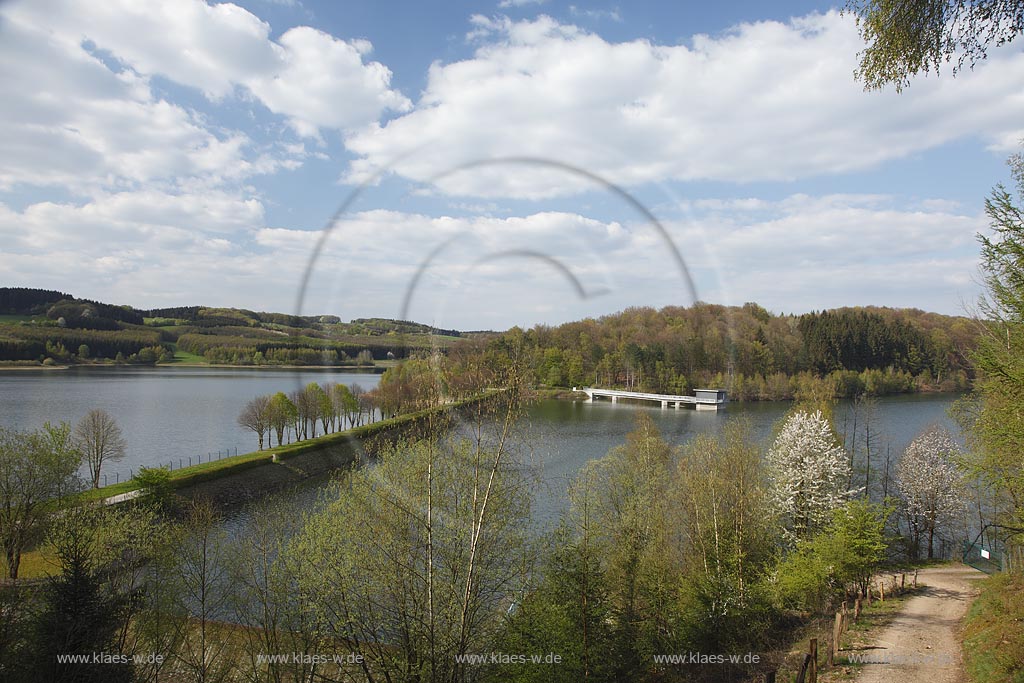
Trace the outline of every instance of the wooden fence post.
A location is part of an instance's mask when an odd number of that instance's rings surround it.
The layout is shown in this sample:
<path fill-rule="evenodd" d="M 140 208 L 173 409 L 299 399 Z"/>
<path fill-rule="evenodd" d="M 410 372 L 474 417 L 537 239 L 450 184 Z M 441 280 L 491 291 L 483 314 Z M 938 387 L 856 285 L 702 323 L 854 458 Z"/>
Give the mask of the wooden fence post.
<path fill-rule="evenodd" d="M 811 638 L 809 646 L 809 654 L 811 658 L 810 669 L 809 683 L 817 683 L 817 672 L 818 650 L 818 638 Z"/>
<path fill-rule="evenodd" d="M 880 602 L 884 602 L 885 596 L 884 579 L 880 578 L 879 583 L 879 598 Z"/>
<path fill-rule="evenodd" d="M 795 683 L 807 683 L 807 675 L 811 665 L 811 654 L 805 654 L 801 667 L 796 679 Z"/>
<path fill-rule="evenodd" d="M 901 576 L 901 583 L 900 587 L 901 591 L 905 590 L 906 586 L 906 574 L 904 571 Z"/>
<path fill-rule="evenodd" d="M 913 581 L 913 587 L 916 589 L 918 586 L 918 571 L 919 570 L 915 569 Z"/>
<path fill-rule="evenodd" d="M 861 614 L 862 608 L 862 602 L 859 596 L 856 599 L 854 609 L 854 622 L 858 621 Z"/>
<path fill-rule="evenodd" d="M 833 630 L 832 646 L 834 655 L 837 656 L 840 651 L 840 640 L 842 632 L 842 621 L 843 617 L 841 612 L 836 612 Z"/>

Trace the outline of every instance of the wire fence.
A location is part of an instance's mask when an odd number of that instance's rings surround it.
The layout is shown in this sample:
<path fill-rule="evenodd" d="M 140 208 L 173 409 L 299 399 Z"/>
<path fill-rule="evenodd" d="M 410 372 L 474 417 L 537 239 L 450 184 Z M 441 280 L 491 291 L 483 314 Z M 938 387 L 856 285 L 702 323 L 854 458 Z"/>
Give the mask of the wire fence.
<path fill-rule="evenodd" d="M 169 460 L 166 464 L 160 463 L 155 467 L 164 467 L 170 471 L 217 460 L 238 455 L 238 451 L 237 447 L 231 447 L 215 452 L 208 452 L 205 458 L 200 454 Z M 110 483 L 108 474 L 103 474 L 103 485 L 106 486 L 111 483 L 115 484 L 120 483 L 121 472 L 115 472 L 115 481 Z M 125 480 L 129 481 L 134 478 L 134 468 L 130 468 L 129 473 Z"/>

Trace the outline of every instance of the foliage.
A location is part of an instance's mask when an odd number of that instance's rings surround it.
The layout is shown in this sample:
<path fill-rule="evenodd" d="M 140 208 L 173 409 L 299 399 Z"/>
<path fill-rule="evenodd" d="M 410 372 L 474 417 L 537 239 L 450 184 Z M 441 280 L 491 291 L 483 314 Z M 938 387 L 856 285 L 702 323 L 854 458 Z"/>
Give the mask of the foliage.
<path fill-rule="evenodd" d="M 178 645 L 175 653 L 176 669 L 185 672 L 188 679 L 209 682 L 228 680 L 231 662 L 227 656 L 229 643 L 217 634 L 215 622 L 226 613 L 231 595 L 227 558 L 229 539 L 212 506 L 206 501 L 198 500 L 193 503 L 182 526 L 176 529 L 170 541 L 171 552 L 162 560 L 169 563 L 158 590 L 165 591 L 175 641 Z"/>
<path fill-rule="evenodd" d="M 835 510 L 830 524 L 811 539 L 799 542 L 795 551 L 783 559 L 776 571 L 776 585 L 779 597 L 784 606 L 821 612 L 825 611 L 841 596 L 847 595 L 852 587 L 865 596 L 872 576 L 884 559 L 887 547 L 883 531 L 889 510 L 859 498 Z"/>
<path fill-rule="evenodd" d="M 922 539 L 927 538 L 927 558 L 932 559 L 934 555 L 934 540 L 936 533 L 959 518 L 964 511 L 964 502 L 966 495 L 962 474 L 956 464 L 961 456 L 960 448 L 946 429 L 938 426 L 932 426 L 914 439 L 908 446 L 896 468 L 896 485 L 903 503 L 903 508 L 911 534 L 912 551 L 916 558 L 920 550 Z"/>
<path fill-rule="evenodd" d="M 31 679 L 42 681 L 132 681 L 132 665 L 125 663 L 59 662 L 57 656 L 63 654 L 91 655 L 95 653 L 118 653 L 118 637 L 126 607 L 126 598 L 108 590 L 103 581 L 95 559 L 95 549 L 100 528 L 90 520 L 72 515 L 58 523 L 61 533 L 55 534 L 56 550 L 61 570 L 60 574 L 49 579 L 43 594 L 41 611 L 35 623 L 36 631 L 33 646 L 40 656 L 32 666 Z"/>
<path fill-rule="evenodd" d="M 467 441 L 429 439 L 385 448 L 373 468 L 354 470 L 337 490 L 337 499 L 307 522 L 293 551 L 305 559 L 300 570 L 300 588 L 314 606 L 328 646 L 364 655 L 369 670 L 392 680 L 463 680 L 467 666 L 455 658 L 460 655 L 486 651 L 502 619 L 524 584 L 530 553 L 527 540 L 528 489 L 520 471 L 500 442 L 490 447 Z"/>
<path fill-rule="evenodd" d="M 735 651 L 767 642 L 772 621 L 764 588 L 764 579 L 774 558 L 779 535 L 771 505 L 762 455 L 751 434 L 749 423 L 732 418 L 718 437 L 700 434 L 683 447 L 670 500 L 678 515 L 669 518 L 682 543 L 684 586 L 681 613 L 681 628 L 688 647 L 710 652 Z"/>
<path fill-rule="evenodd" d="M 772 501 L 783 522 L 785 530 L 791 540 L 807 539 L 829 522 L 835 509 L 842 505 L 851 492 L 847 490 L 850 475 L 849 462 L 844 449 L 838 444 L 830 422 L 820 411 L 810 412 L 802 410 L 789 414 L 767 455 L 767 462 Z"/>
<path fill-rule="evenodd" d="M 1014 40 L 1024 29 L 1024 3 L 1019 0 L 851 0 L 847 7 L 856 17 L 860 35 L 868 45 L 860 54 L 861 61 L 856 76 L 869 89 L 879 89 L 891 83 L 898 91 L 909 84 L 911 77 L 921 73 L 938 72 L 941 66 L 952 61 L 954 74 L 965 66 L 971 67 L 986 57 L 989 46 L 999 46 Z"/>
<path fill-rule="evenodd" d="M 58 291 L 19 287 L 0 287 L 0 312 L 15 314 L 32 314 L 49 304 L 65 299 L 71 299 L 70 295 Z"/>
<path fill-rule="evenodd" d="M 272 430 L 276 433 L 278 446 L 282 445 L 284 435 L 290 425 L 294 424 L 298 415 L 296 405 L 282 392 L 278 392 L 269 398 L 267 419 L 268 425 L 268 430 Z"/>
<path fill-rule="evenodd" d="M 51 502 L 73 492 L 79 485 L 77 471 L 82 457 L 70 438 L 70 427 L 62 422 L 58 427 L 46 423 L 42 429 L 31 431 L 18 431 L 0 427 L 0 543 L 3 547 L 8 575 L 12 580 L 17 578 L 21 554 L 42 538 L 49 521 Z"/>
<path fill-rule="evenodd" d="M 631 308 L 616 314 L 551 327 L 540 325 L 526 331 L 515 327 L 489 342 L 491 348 L 519 339 L 531 374 L 538 383 L 571 387 L 593 385 L 681 395 L 696 387 L 711 386 L 728 390 L 731 397 L 746 400 L 778 400 L 792 398 L 811 375 L 827 375 L 836 382 L 832 391 L 838 396 L 907 392 L 925 388 L 955 390 L 967 387 L 969 369 L 962 352 L 973 345 L 974 331 L 968 320 L 917 311 L 876 308 L 840 309 L 798 316 L 771 314 L 755 304 L 730 307 L 699 303 L 689 307 Z"/>
<path fill-rule="evenodd" d="M 654 654 L 680 651 L 727 652 L 767 648 L 777 636 L 778 614 L 773 611 L 766 577 L 774 563 L 776 534 L 767 496 L 762 458 L 744 422 L 731 421 L 721 436 L 699 435 L 678 453 L 662 438 L 647 414 L 641 412 L 625 444 L 587 465 L 570 487 L 571 503 L 540 572 L 507 624 L 499 641 L 501 648 L 528 653 L 561 652 L 565 656 L 564 669 L 505 666 L 492 670 L 493 680 L 540 681 L 563 675 L 564 680 L 646 680 L 668 673 L 651 671 Z M 720 680 L 724 670 L 717 669 L 708 680 Z"/>
<path fill-rule="evenodd" d="M 577 540 L 568 527 L 563 527 L 555 536 L 553 546 L 542 569 L 542 579 L 536 589 L 528 593 L 519 601 L 496 641 L 496 651 L 542 656 L 552 653 L 561 655 L 561 662 L 557 666 L 509 664 L 492 666 L 487 672 L 487 680 L 503 683 L 556 682 L 572 683 L 583 680 L 599 683 L 616 681 L 614 655 L 614 629 L 608 593 L 609 585 L 597 549 L 588 543 L 586 535 Z"/>
<path fill-rule="evenodd" d="M 985 203 L 993 234 L 979 236 L 981 247 L 981 269 L 986 292 L 979 303 L 982 331 L 972 357 L 981 374 L 977 390 L 977 401 L 966 405 L 963 416 L 971 438 L 971 448 L 965 462 L 969 472 L 994 490 L 998 522 L 1013 527 L 1024 527 L 1024 416 L 1019 409 L 1024 397 L 1024 218 L 1020 206 L 1024 193 L 1024 157 L 1018 154 L 1011 158 L 1010 163 L 1016 187 L 1016 197 L 999 184 Z"/>
<path fill-rule="evenodd" d="M 172 501 L 173 487 L 170 469 L 163 467 L 149 467 L 141 466 L 133 479 L 144 497 L 144 503 L 151 504 L 159 509 L 165 509 Z"/>

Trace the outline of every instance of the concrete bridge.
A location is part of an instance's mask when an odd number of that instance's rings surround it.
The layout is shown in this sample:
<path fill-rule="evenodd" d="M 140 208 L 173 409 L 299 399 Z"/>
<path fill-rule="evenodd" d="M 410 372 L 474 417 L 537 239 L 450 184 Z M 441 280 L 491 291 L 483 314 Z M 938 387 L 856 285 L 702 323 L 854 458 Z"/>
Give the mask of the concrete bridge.
<path fill-rule="evenodd" d="M 684 405 L 694 405 L 697 410 L 717 410 L 724 407 L 727 401 L 727 396 L 725 390 L 713 389 L 695 389 L 695 395 L 669 395 L 595 388 L 574 388 L 572 390 L 586 393 L 590 401 L 600 397 L 608 397 L 612 403 L 617 403 L 620 398 L 660 402 L 663 409 L 667 409 L 671 403 L 677 409 Z"/>

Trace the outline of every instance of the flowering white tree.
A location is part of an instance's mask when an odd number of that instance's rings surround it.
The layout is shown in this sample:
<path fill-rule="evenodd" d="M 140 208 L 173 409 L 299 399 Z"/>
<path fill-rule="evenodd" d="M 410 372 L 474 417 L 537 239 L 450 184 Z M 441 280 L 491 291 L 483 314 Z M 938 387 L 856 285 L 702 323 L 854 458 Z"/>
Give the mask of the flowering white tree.
<path fill-rule="evenodd" d="M 927 535 L 929 559 L 933 558 L 935 530 L 953 521 L 962 513 L 965 496 L 961 474 L 955 462 L 961 453 L 960 448 L 946 429 L 939 426 L 932 426 L 915 438 L 907 448 L 896 468 L 896 481 L 910 529 L 915 555 L 919 550 L 922 538 Z"/>
<path fill-rule="evenodd" d="M 814 412 L 800 411 L 789 416 L 768 453 L 767 463 L 773 502 L 785 524 L 787 536 L 798 539 L 808 538 L 814 531 L 823 527 L 831 520 L 833 511 L 846 501 L 850 493 L 846 488 L 850 473 L 847 455 L 844 448 L 838 444 L 828 419 L 818 410 Z"/>

